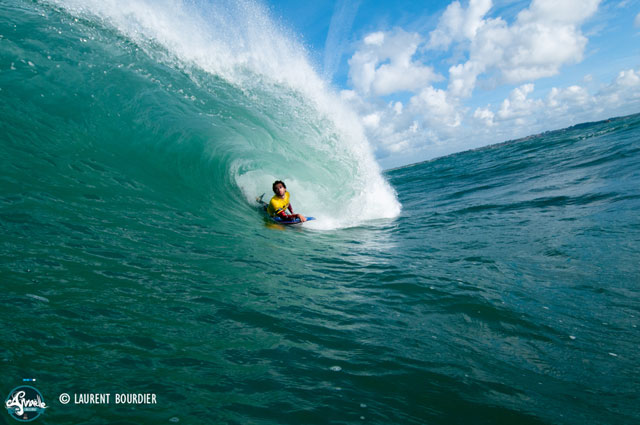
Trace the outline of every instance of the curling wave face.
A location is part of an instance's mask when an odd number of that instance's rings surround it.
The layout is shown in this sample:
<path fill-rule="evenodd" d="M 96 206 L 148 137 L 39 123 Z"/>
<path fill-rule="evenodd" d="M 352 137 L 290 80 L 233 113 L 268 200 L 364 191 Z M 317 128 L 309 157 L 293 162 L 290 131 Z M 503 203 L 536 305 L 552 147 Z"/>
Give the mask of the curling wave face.
<path fill-rule="evenodd" d="M 393 190 L 382 176 L 357 118 L 315 72 L 307 59 L 305 50 L 283 29 L 274 24 L 262 6 L 246 1 L 227 1 L 216 5 L 173 1 L 89 1 L 59 0 L 38 7 L 31 12 L 43 14 L 52 26 L 43 30 L 43 40 L 70 46 L 58 57 L 44 60 L 34 68 L 49 74 L 48 84 L 59 86 L 61 99 L 73 92 L 84 96 L 83 114 L 91 115 L 92 128 L 77 129 L 84 133 L 96 132 L 109 137 L 100 146 L 110 145 L 115 155 L 130 156 L 133 148 L 149 168 L 158 167 L 178 176 L 190 189 L 206 193 L 213 199 L 213 210 L 232 210 L 239 219 L 250 219 L 254 213 L 249 203 L 258 195 L 268 191 L 274 179 L 286 180 L 296 211 L 318 217 L 315 228 L 332 228 L 356 225 L 366 220 L 396 217 L 401 209 Z M 50 51 L 61 52 L 54 45 Z"/>

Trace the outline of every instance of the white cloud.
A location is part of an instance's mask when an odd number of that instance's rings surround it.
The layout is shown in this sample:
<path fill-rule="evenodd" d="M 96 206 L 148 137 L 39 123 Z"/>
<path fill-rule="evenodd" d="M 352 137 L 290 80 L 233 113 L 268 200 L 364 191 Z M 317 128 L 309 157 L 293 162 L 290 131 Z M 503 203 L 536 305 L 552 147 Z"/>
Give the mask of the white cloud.
<path fill-rule="evenodd" d="M 471 96 L 479 77 L 485 74 L 497 73 L 501 82 L 514 84 L 532 81 L 557 74 L 563 65 L 578 62 L 582 59 L 587 40 L 580 30 L 579 25 L 596 11 L 600 0 L 565 0 L 559 4 L 554 0 L 533 0 L 529 7 L 521 11 L 511 26 L 500 18 L 484 18 L 492 6 L 491 0 L 471 0 L 465 9 L 457 0 L 449 5 L 440 19 L 437 28 L 431 32 L 427 48 L 449 48 L 452 43 L 461 43 L 468 52 L 468 60 L 449 67 L 448 97 L 465 99 Z M 365 37 L 359 49 L 349 61 L 350 69 L 349 75 L 352 85 L 360 94 L 368 96 L 384 96 L 399 92 L 418 92 L 439 79 L 432 67 L 415 60 L 414 56 L 422 41 L 418 34 L 406 32 L 400 29 L 393 32 L 374 32 Z"/>
<path fill-rule="evenodd" d="M 464 64 L 453 66 L 449 69 L 450 79 L 448 89 L 453 96 L 458 97 L 465 97 L 463 98 L 470 97 L 475 86 L 477 78 L 485 69 L 485 65 L 481 63 L 470 60 Z"/>
<path fill-rule="evenodd" d="M 580 75 L 573 83 L 541 91 L 533 84 L 538 78 L 554 76 L 565 66 L 582 60 L 588 40 L 580 28 L 597 10 L 600 0 L 565 0 L 560 3 L 550 0 L 535 0 L 508 22 L 500 17 L 489 16 L 492 5 L 491 0 L 471 0 L 467 3 L 456 1 L 450 4 L 440 19 L 435 30 L 425 37 L 399 29 L 370 33 L 362 41 L 349 62 L 352 90 L 343 91 L 342 95 L 359 113 L 367 135 L 376 148 L 376 154 L 384 166 L 393 166 L 559 128 L 586 121 L 592 121 L 640 111 L 640 69 L 625 69 L 606 84 L 597 80 L 597 75 Z M 506 98 L 497 100 L 488 91 L 483 94 L 492 104 L 479 104 L 472 99 L 479 80 L 485 88 L 513 85 Z M 441 85 L 436 84 L 440 78 L 424 58 L 433 58 L 439 66 L 448 67 L 448 81 Z M 441 49 L 434 57 L 428 49 Z"/>
<path fill-rule="evenodd" d="M 532 93 L 534 89 L 534 84 L 525 84 L 515 89 L 510 93 L 509 98 L 505 99 L 496 115 L 500 120 L 521 119 L 530 117 L 538 109 L 543 106 L 543 102 L 539 100 L 529 99 L 528 95 Z"/>
<path fill-rule="evenodd" d="M 466 97 L 471 95 L 479 75 L 494 70 L 498 71 L 503 81 L 507 83 L 518 83 L 551 76 L 557 74 L 561 66 L 581 61 L 588 39 L 580 32 L 579 25 L 596 12 L 600 0 L 565 0 L 559 3 L 554 0 L 534 0 L 529 7 L 519 13 L 514 23 L 510 27 L 502 18 L 482 19 L 490 9 L 492 3 L 488 0 L 470 1 L 466 10 L 457 2 L 452 3 L 444 13 L 436 29 L 432 32 L 428 48 L 447 47 L 454 41 L 469 40 L 468 61 L 451 67 L 449 89 L 455 96 Z"/>
<path fill-rule="evenodd" d="M 351 101 L 363 108 L 371 108 L 365 115 L 376 112 L 380 118 L 377 127 L 367 127 L 367 134 L 377 147 L 377 155 L 383 166 L 395 166 L 428 158 L 538 133 L 543 131 L 562 128 L 585 121 L 593 121 L 626 114 L 637 113 L 640 109 L 640 69 L 628 69 L 619 72 L 615 78 L 596 93 L 591 93 L 587 87 L 572 85 L 565 87 L 555 87 L 543 93 L 536 93 L 534 84 L 524 84 L 512 90 L 504 101 L 493 107 L 489 105 L 468 110 L 445 90 L 428 87 L 412 98 L 398 115 L 393 102 L 376 106 L 362 100 L 355 94 Z M 597 86 L 597 81 L 593 81 L 593 86 Z"/>
<path fill-rule="evenodd" d="M 413 33 L 408 33 L 402 30 L 398 30 L 394 32 L 378 32 L 370 34 L 365 38 L 360 48 L 349 61 L 350 69 L 349 74 L 350 80 L 354 87 L 360 94 L 382 96 L 402 91 L 414 92 L 431 82 L 439 79 L 432 67 L 413 61 L 413 57 L 421 41 L 420 35 Z"/>
<path fill-rule="evenodd" d="M 618 109 L 622 106 L 627 107 L 635 107 L 637 113 L 637 108 L 640 108 L 640 69 L 637 70 L 629 69 L 621 71 L 613 82 L 605 87 L 596 95 L 598 104 L 603 108 L 610 110 L 614 110 Z"/>
<path fill-rule="evenodd" d="M 640 13 L 638 13 L 635 18 L 634 22 L 634 26 L 637 28 L 640 28 Z"/>
<path fill-rule="evenodd" d="M 552 88 L 545 99 L 531 97 L 535 88 L 533 84 L 526 84 L 512 90 L 507 98 L 502 101 L 499 109 L 495 112 L 491 110 L 490 105 L 475 110 L 473 117 L 488 126 L 499 126 L 502 133 L 512 133 L 516 127 L 526 124 L 529 135 L 540 131 L 546 126 L 556 126 L 556 122 L 567 122 L 568 117 L 582 116 L 587 111 L 594 111 L 598 101 L 585 88 L 575 85 L 564 88 Z M 570 119 L 567 125 L 575 122 Z"/>
<path fill-rule="evenodd" d="M 582 22 L 596 11 L 600 0 L 564 0 L 560 2 L 553 0 L 533 0 L 529 8 L 522 11 L 518 16 L 518 20 L 524 23 L 529 22 L 537 22 L 575 24 Z"/>
<path fill-rule="evenodd" d="M 462 8 L 459 2 L 455 1 L 448 6 L 440 20 L 436 29 L 431 32 L 428 47 L 433 48 L 448 48 L 453 41 L 460 42 L 474 39 L 478 30 L 486 22 L 482 19 L 492 6 L 491 0 L 470 0 L 469 6 L 466 10 Z"/>
<path fill-rule="evenodd" d="M 376 113 L 374 112 L 363 117 L 362 120 L 365 127 L 372 128 L 376 128 L 379 126 L 380 122 L 381 115 L 380 113 Z"/>
<path fill-rule="evenodd" d="M 519 13 L 516 24 L 510 29 L 515 41 L 505 50 L 507 62 L 499 67 L 508 82 L 515 82 L 535 79 L 555 75 L 563 64 L 579 62 L 582 58 L 587 41 L 577 26 L 596 12 L 599 0 L 567 0 L 560 2 L 553 0 L 534 0 L 529 8 Z"/>
<path fill-rule="evenodd" d="M 368 45 L 381 46 L 383 43 L 385 39 L 385 33 L 383 32 L 378 32 L 370 34 L 364 38 L 364 43 Z"/>
<path fill-rule="evenodd" d="M 640 86 L 640 74 L 632 69 L 628 69 L 630 70 L 625 70 L 620 72 L 613 85 L 622 88 L 634 88 Z"/>
<path fill-rule="evenodd" d="M 559 110 L 566 111 L 570 108 L 586 107 L 593 102 L 593 98 L 584 87 L 573 85 L 565 89 L 552 88 L 547 98 L 547 106 L 552 109 L 557 113 Z"/>
<path fill-rule="evenodd" d="M 473 117 L 488 126 L 501 126 L 501 130 L 506 130 L 515 123 L 528 123 L 527 132 L 531 134 L 551 128 L 558 128 L 587 120 L 602 119 L 617 115 L 623 115 L 637 112 L 640 107 L 640 70 L 629 69 L 621 71 L 611 83 L 605 86 L 597 93 L 591 94 L 587 88 L 577 85 L 572 85 L 565 88 L 552 88 L 544 99 L 535 99 L 530 97 L 533 93 L 535 87 L 531 84 L 525 84 L 513 90 L 508 98 L 504 99 L 498 111 L 492 111 L 490 105 L 475 110 Z"/>
<path fill-rule="evenodd" d="M 486 126 L 492 126 L 496 123 L 494 123 L 494 118 L 495 114 L 487 107 L 485 108 L 477 108 L 474 112 L 474 113 L 473 117 L 478 120 L 483 121 Z"/>
<path fill-rule="evenodd" d="M 379 99 L 362 96 L 354 90 L 342 90 L 341 95 L 342 99 L 349 103 L 359 113 L 368 138 L 373 142 L 376 149 L 376 156 L 380 159 L 406 157 L 408 162 L 412 159 L 410 153 L 422 149 L 425 144 L 431 144 L 436 126 L 432 129 L 424 128 L 422 123 L 426 121 L 422 114 L 426 112 L 424 107 L 415 108 L 417 100 L 409 101 L 406 106 L 401 101 L 384 102 Z M 447 108 L 451 113 L 456 111 L 452 108 Z M 433 107 L 437 107 L 438 102 L 433 102 Z M 446 127 L 443 121 L 438 125 Z"/>
<path fill-rule="evenodd" d="M 598 100 L 584 87 L 573 85 L 566 88 L 552 88 L 549 92 L 545 100 L 545 107 L 539 115 L 538 120 L 540 126 L 553 126 L 550 128 L 558 128 L 581 122 L 593 120 L 593 116 L 603 112 Z"/>
<path fill-rule="evenodd" d="M 428 86 L 421 91 L 418 95 L 411 98 L 410 103 L 413 112 L 417 114 L 422 114 L 424 120 L 433 126 L 440 127 L 444 126 L 449 127 L 458 127 L 461 123 L 462 118 L 456 104 L 449 97 L 446 91 L 438 89 Z"/>

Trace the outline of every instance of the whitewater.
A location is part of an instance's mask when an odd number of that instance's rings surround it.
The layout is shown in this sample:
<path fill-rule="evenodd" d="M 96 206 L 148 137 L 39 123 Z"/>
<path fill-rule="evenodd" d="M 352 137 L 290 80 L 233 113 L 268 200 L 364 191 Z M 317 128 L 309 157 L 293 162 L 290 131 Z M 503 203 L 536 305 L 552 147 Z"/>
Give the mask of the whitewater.
<path fill-rule="evenodd" d="M 30 377 L 50 407 L 38 420 L 43 423 L 398 424 L 504 423 L 533 424 L 633 423 L 638 421 L 640 270 L 640 114 L 575 126 L 387 171 L 380 170 L 357 117 L 315 70 L 304 47 L 259 4 L 246 1 L 200 2 L 162 1 L 10 1 L 0 3 L 0 226 L 2 230 L 0 272 L 0 366 L 5 394 Z M 255 197 L 269 191 L 274 179 L 286 180 L 295 210 L 318 219 L 292 229 L 272 224 L 256 207 Z M 85 406 L 58 402 L 60 394 L 155 394 L 158 404 Z"/>

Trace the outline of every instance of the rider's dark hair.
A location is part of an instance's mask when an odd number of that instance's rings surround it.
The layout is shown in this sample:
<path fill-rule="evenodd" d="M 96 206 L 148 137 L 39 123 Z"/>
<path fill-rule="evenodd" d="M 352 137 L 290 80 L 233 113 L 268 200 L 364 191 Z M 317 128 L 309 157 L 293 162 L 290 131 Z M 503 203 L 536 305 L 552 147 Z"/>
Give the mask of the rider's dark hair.
<path fill-rule="evenodd" d="M 272 188 L 273 192 L 276 193 L 276 185 L 281 184 L 286 190 L 286 186 L 284 182 L 280 180 L 277 180 L 273 183 Z"/>

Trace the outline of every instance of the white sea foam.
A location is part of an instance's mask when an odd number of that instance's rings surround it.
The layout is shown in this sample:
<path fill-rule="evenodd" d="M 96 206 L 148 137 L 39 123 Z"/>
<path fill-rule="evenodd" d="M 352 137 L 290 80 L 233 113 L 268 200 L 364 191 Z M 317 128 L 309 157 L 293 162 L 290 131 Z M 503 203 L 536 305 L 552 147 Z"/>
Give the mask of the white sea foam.
<path fill-rule="evenodd" d="M 46 298 L 38 295 L 32 294 L 26 294 L 26 298 L 27 297 L 40 301 L 48 303 L 49 301 L 50 300 Z"/>

